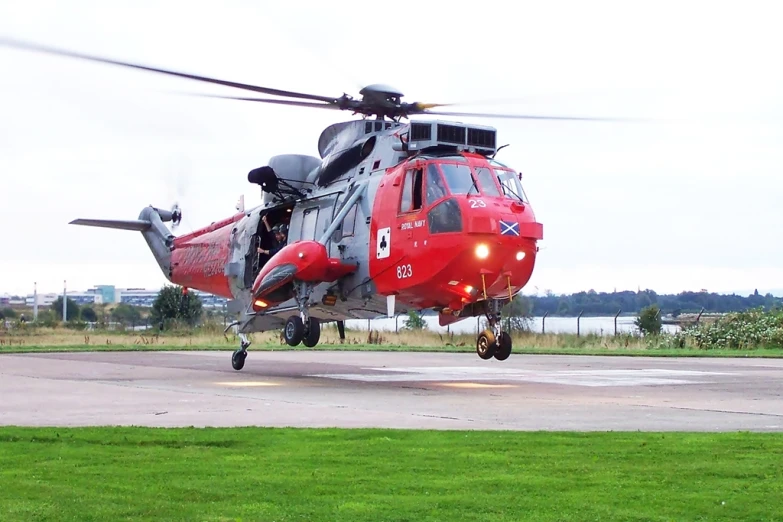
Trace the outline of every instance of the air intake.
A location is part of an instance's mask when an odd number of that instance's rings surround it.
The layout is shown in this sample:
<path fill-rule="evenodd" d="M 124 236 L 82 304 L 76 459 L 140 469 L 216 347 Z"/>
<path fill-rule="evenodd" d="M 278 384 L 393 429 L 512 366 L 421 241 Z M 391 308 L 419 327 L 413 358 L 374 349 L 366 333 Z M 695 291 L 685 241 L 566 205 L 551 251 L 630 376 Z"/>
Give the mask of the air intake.
<path fill-rule="evenodd" d="M 496 129 L 484 126 L 466 125 L 460 123 L 436 121 L 424 122 L 410 122 L 408 145 L 408 150 L 413 152 L 437 149 L 445 149 L 474 152 L 486 155 L 494 154 L 496 150 Z"/>

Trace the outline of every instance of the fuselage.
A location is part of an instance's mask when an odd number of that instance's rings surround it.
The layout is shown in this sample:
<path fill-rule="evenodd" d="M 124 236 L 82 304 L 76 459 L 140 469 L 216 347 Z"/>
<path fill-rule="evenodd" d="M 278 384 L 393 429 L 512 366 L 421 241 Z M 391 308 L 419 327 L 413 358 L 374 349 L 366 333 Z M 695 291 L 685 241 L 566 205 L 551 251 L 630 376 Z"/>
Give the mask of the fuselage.
<path fill-rule="evenodd" d="M 375 317 L 386 312 L 386 296 L 395 295 L 397 312 L 412 309 L 435 309 L 451 313 L 480 300 L 508 299 L 523 288 L 532 275 L 542 229 L 522 188 L 518 172 L 482 154 L 466 152 L 400 151 L 397 145 L 407 126 L 380 127 L 355 121 L 333 133 L 331 144 L 342 140 L 346 148 L 365 132 L 378 137 L 365 159 L 336 177 L 328 186 L 314 189 L 306 198 L 269 202 L 174 239 L 169 279 L 174 283 L 230 298 L 254 318 L 247 331 L 280 326 L 275 316 L 285 317 L 297 304 L 280 289 L 264 303 L 263 309 L 250 309 L 258 296 L 260 280 L 276 264 L 296 264 L 298 253 L 289 252 L 272 259 L 256 259 L 257 241 L 265 235 L 261 217 L 290 224 L 288 245 L 317 240 L 336 217 L 349 192 L 359 184 L 367 185 L 363 197 L 324 246 L 331 263 L 357 267 L 348 274 L 341 272 L 340 281 L 326 281 L 313 290 L 309 313 L 324 320 Z M 337 160 L 327 157 L 323 163 L 335 165 Z M 292 173 L 304 177 L 307 172 Z"/>

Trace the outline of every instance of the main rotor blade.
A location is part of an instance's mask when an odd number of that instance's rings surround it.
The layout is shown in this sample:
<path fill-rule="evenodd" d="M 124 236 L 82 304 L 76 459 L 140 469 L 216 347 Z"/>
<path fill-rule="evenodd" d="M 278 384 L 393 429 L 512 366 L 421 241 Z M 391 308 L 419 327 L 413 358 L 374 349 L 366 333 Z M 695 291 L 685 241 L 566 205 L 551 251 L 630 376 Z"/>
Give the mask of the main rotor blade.
<path fill-rule="evenodd" d="M 474 117 L 489 118 L 520 119 L 549 120 L 584 121 L 598 121 L 621 122 L 633 122 L 650 121 L 641 119 L 617 118 L 580 117 L 560 116 L 532 115 L 499 114 L 495 113 L 477 113 L 455 112 L 430 111 L 425 110 L 420 114 L 436 115 Z"/>
<path fill-rule="evenodd" d="M 5 46 L 50 54 L 127 67 L 179 77 L 203 82 L 215 84 L 272 95 L 314 100 L 330 103 L 335 103 L 336 98 L 270 88 L 228 81 L 186 73 L 152 67 L 94 56 L 18 40 L 0 37 L 0 46 Z"/>
<path fill-rule="evenodd" d="M 328 109 L 337 110 L 341 108 L 337 105 L 328 103 L 310 102 L 291 100 L 268 99 L 264 98 L 244 97 L 227 96 L 196 93 L 183 93 L 186 95 L 191 96 L 213 98 L 268 103 L 285 105 Z"/>

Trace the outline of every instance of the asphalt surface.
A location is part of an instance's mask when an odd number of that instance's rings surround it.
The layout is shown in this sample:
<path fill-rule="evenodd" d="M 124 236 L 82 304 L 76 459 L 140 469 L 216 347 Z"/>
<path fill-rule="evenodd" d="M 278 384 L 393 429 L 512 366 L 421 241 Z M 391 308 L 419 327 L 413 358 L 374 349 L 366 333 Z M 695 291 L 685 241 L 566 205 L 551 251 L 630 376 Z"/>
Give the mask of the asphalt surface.
<path fill-rule="evenodd" d="M 264 426 L 530 430 L 783 431 L 783 360 L 759 359 L 714 359 L 512 355 L 507 361 L 483 361 L 474 354 L 347 352 L 252 352 L 252 347 L 244 369 L 238 373 L 230 367 L 231 352 L 167 352 L 69 353 L 0 355 L 0 425 L 59 426 L 131 425 L 152 426 Z"/>

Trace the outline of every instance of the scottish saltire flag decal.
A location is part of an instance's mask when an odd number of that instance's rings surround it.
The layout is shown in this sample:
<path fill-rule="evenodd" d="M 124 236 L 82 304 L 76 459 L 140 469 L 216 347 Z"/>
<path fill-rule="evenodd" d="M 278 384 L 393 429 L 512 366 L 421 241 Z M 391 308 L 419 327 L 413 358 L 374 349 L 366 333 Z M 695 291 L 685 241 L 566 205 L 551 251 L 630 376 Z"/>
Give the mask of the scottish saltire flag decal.
<path fill-rule="evenodd" d="M 519 227 L 519 223 L 513 222 L 499 221 L 500 227 L 500 233 L 503 235 L 508 235 L 519 236 L 520 234 Z"/>

